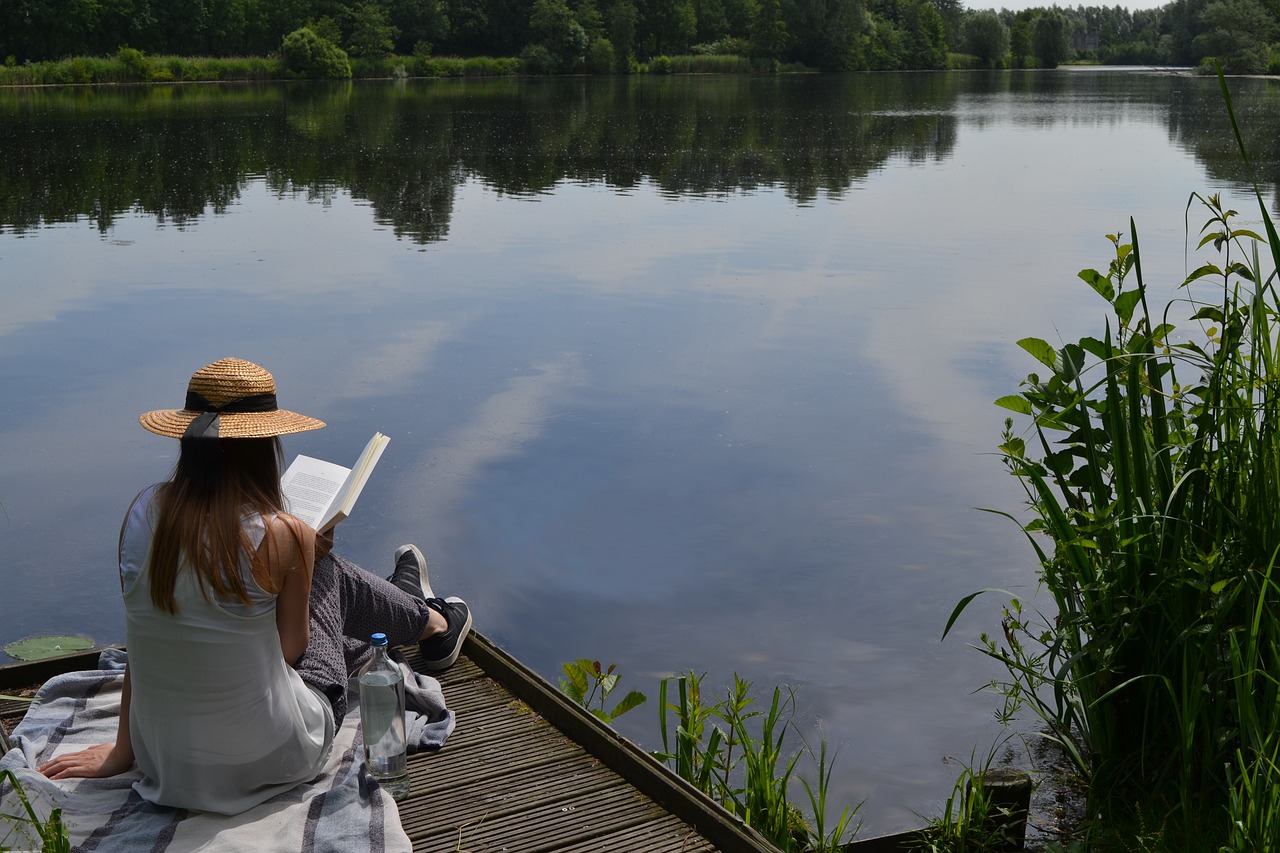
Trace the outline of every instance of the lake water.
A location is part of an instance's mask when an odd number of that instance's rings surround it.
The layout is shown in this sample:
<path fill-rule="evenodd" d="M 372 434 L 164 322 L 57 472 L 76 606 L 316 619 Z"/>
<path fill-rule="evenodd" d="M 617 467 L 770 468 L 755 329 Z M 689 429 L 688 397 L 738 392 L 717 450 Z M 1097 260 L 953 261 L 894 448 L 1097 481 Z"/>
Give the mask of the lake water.
<path fill-rule="evenodd" d="M 867 835 L 903 828 L 938 810 L 964 762 L 996 739 L 995 696 L 970 693 L 998 673 L 965 644 L 998 625 L 998 598 L 979 604 L 945 643 L 939 636 L 956 601 L 983 586 L 1034 594 L 1034 555 L 1014 524 L 977 508 L 1019 512 L 1023 497 L 994 454 L 1004 414 L 991 404 L 1035 368 L 1015 340 L 1099 334 L 1105 306 L 1075 275 L 1111 260 L 1106 235 L 1138 222 L 1149 282 L 1166 297 L 1185 274 L 1189 194 L 1221 191 L 1256 222 L 1215 80 L 1100 70 L 1030 73 L 433 82 L 39 90 L 0 92 L 0 642 L 36 633 L 81 632 L 105 643 L 124 639 L 113 557 L 119 521 L 135 490 L 168 474 L 178 445 L 140 429 L 139 411 L 180 406 L 190 372 L 228 354 L 258 361 L 276 374 L 283 406 L 327 419 L 328 429 L 287 439 L 286 450 L 348 462 L 376 429 L 393 438 L 363 498 L 338 535 L 342 551 L 382 573 L 399 543 L 420 542 L 439 592 L 467 597 L 481 630 L 551 680 L 576 656 L 611 661 L 650 702 L 617 722 L 624 734 L 656 750 L 658 679 L 692 668 L 718 693 L 736 672 L 759 686 L 795 685 L 800 731 L 838 747 L 835 799 L 862 800 Z M 1277 89 L 1265 80 L 1231 83 L 1270 205 L 1279 168 Z"/>

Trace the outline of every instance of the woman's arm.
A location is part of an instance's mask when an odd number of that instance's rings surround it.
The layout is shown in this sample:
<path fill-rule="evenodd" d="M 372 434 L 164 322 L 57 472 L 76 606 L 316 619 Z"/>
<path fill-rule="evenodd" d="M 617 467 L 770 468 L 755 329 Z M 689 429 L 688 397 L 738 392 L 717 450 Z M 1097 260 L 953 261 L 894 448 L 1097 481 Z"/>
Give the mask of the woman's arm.
<path fill-rule="evenodd" d="M 309 596 L 315 557 L 315 531 L 307 525 L 288 515 L 278 515 L 272 519 L 267 529 L 267 534 L 258 552 L 277 590 L 276 623 L 284 659 L 290 666 L 295 665 L 309 643 Z"/>
<path fill-rule="evenodd" d="M 131 700 L 131 681 L 129 669 L 126 663 L 116 742 L 100 744 L 78 752 L 61 755 L 38 767 L 39 772 L 51 779 L 83 777 L 105 777 L 117 775 L 130 769 L 135 764 L 129 724 Z"/>

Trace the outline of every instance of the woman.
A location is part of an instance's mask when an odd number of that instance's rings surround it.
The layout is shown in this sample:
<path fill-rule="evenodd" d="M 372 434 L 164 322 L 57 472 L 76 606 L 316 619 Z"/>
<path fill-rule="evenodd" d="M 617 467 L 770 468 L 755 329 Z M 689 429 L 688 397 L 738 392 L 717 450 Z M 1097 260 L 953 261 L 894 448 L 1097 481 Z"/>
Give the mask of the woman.
<path fill-rule="evenodd" d="M 374 631 L 383 631 L 393 645 L 419 641 L 427 670 L 442 670 L 455 662 L 473 619 L 463 600 L 434 598 L 421 552 L 410 544 L 397 549 L 395 572 L 387 582 L 328 552 L 332 542 L 284 511 L 280 487 L 281 435 L 321 428 L 324 422 L 276 407 L 274 377 L 256 363 L 223 358 L 192 375 L 184 409 L 151 411 L 140 416 L 142 426 L 155 434 L 182 439 L 179 460 L 171 479 L 140 492 L 126 515 L 120 538 L 119 560 L 128 652 L 117 741 L 55 758 L 38 769 L 51 778 L 112 776 L 137 766 L 144 777 L 133 786 L 147 800 L 162 805 L 234 815 L 319 774 L 345 713 L 347 681 Z"/>

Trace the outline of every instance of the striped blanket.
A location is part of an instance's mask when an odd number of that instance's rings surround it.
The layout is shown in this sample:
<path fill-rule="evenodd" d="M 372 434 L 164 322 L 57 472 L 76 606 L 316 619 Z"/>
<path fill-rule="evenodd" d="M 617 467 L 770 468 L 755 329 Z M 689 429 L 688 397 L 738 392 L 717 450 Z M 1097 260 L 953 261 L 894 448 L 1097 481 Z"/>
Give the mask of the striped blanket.
<path fill-rule="evenodd" d="M 412 846 L 401 825 L 396 804 L 362 769 L 358 702 L 355 695 L 321 776 L 233 817 L 155 806 L 140 798 L 130 785 L 139 777 L 136 770 L 114 778 L 50 781 L 32 768 L 56 755 L 115 739 L 123 675 L 124 653 L 114 649 L 105 651 L 98 670 L 60 675 L 47 682 L 11 738 L 13 748 L 0 759 L 0 768 L 14 771 L 41 817 L 61 806 L 75 851 L 175 853 L 233 851 L 256 853 L 408 853 Z M 408 682 L 410 701 L 419 703 L 419 717 L 409 716 L 413 748 L 439 748 L 454 726 L 453 713 L 445 709 L 438 682 L 402 667 L 413 680 Z M 24 813 L 11 787 L 0 785 L 0 815 Z M 0 821 L 0 845 L 24 850 L 22 836 L 4 837 L 9 828 Z"/>

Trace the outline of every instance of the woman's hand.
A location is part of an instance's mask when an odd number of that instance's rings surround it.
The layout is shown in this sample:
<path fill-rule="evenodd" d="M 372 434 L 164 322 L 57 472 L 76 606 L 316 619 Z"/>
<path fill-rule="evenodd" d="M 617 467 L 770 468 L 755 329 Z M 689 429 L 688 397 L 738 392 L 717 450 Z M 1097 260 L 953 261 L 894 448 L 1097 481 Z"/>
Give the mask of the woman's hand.
<path fill-rule="evenodd" d="M 39 772 L 51 779 L 84 778 L 98 778 L 114 776 L 127 771 L 133 766 L 133 756 L 116 747 L 115 743 L 103 743 L 78 752 L 63 754 L 38 767 Z"/>

